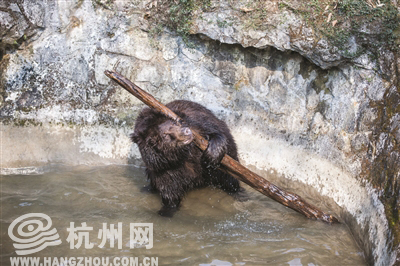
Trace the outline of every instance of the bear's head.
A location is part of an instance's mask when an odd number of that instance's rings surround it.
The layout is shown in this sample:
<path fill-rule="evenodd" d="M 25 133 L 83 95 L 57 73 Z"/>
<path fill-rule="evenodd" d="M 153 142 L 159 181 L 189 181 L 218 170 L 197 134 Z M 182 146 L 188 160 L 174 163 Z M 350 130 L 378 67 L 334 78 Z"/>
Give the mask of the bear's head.
<path fill-rule="evenodd" d="M 158 126 L 159 132 L 160 135 L 163 140 L 164 145 L 172 146 L 171 147 L 171 148 L 175 147 L 178 148 L 178 147 L 190 144 L 193 140 L 193 134 L 189 127 L 177 125 L 177 124 L 170 120 L 168 120 Z"/>
<path fill-rule="evenodd" d="M 183 163 L 190 155 L 190 150 L 192 149 L 194 136 L 190 128 L 183 125 L 179 125 L 172 120 L 162 116 L 153 116 L 149 115 L 144 119 L 139 121 L 135 128 L 134 132 L 131 136 L 132 141 L 138 145 L 143 160 L 148 168 L 152 170 L 160 170 Z"/>

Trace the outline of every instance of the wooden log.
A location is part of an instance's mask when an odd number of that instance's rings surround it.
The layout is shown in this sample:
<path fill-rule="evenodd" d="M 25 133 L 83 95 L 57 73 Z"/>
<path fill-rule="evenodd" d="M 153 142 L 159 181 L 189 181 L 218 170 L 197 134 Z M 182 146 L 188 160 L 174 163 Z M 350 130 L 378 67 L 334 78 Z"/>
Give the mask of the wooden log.
<path fill-rule="evenodd" d="M 247 184 L 256 190 L 276 201 L 302 214 L 308 218 L 320 220 L 330 224 L 339 223 L 339 220 L 335 217 L 320 210 L 316 207 L 306 202 L 298 195 L 294 193 L 288 192 L 271 183 L 262 177 L 251 171 L 226 154 L 222 159 L 220 169 L 227 172 L 239 180 Z M 147 105 L 159 111 L 169 118 L 173 120 L 180 126 L 182 122 L 182 119 L 164 105 L 162 104 L 151 95 L 140 88 L 125 77 L 116 72 L 106 70 L 105 73 L 108 77 L 115 81 L 125 89 Z M 198 132 L 192 130 L 194 137 L 194 141 L 197 147 L 204 151 L 208 145 L 208 141 L 201 136 Z"/>

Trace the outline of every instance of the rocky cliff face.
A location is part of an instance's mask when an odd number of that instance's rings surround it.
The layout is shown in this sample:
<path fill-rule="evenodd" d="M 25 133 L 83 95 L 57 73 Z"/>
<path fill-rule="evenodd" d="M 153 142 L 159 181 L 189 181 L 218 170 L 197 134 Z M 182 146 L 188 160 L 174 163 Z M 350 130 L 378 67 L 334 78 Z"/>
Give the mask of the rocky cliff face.
<path fill-rule="evenodd" d="M 203 103 L 229 124 L 239 145 L 242 162 L 266 169 L 273 168 L 290 178 L 309 184 L 333 199 L 354 217 L 354 233 L 365 246 L 369 258 L 382 265 L 395 264 L 399 245 L 399 197 L 400 159 L 399 145 L 400 139 L 400 58 L 396 49 L 399 29 L 384 28 L 380 19 L 368 23 L 357 17 L 358 28 L 351 24 L 344 11 L 353 10 L 344 4 L 356 1 L 308 5 L 295 1 L 230 1 L 81 1 L 22 1 L 11 2 L 2 0 L 0 4 L 1 53 L 0 70 L 0 105 L 2 129 L 2 165 L 4 174 L 21 167 L 38 166 L 48 162 L 81 163 L 125 163 L 139 158 L 139 153 L 128 137 L 136 117 L 143 104 L 112 83 L 103 73 L 105 69 L 116 69 L 165 103 L 175 99 L 187 99 Z M 395 20 L 399 16 L 395 1 L 378 2 L 370 1 L 369 12 L 393 12 Z M 393 30 L 382 37 L 379 33 L 384 30 Z M 341 32 L 336 29 L 340 25 L 349 31 Z"/>

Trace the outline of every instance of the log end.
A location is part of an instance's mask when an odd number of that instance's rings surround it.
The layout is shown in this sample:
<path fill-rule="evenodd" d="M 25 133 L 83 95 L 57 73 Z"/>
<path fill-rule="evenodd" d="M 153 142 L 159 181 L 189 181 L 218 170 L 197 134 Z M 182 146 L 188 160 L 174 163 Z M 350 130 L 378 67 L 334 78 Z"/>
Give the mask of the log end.
<path fill-rule="evenodd" d="M 112 72 L 108 70 L 105 70 L 104 73 L 107 77 L 112 78 Z"/>
<path fill-rule="evenodd" d="M 321 216 L 321 220 L 332 225 L 333 224 L 340 224 L 340 222 L 335 216 L 327 214 L 325 214 L 325 216 L 324 214 L 322 218 Z"/>

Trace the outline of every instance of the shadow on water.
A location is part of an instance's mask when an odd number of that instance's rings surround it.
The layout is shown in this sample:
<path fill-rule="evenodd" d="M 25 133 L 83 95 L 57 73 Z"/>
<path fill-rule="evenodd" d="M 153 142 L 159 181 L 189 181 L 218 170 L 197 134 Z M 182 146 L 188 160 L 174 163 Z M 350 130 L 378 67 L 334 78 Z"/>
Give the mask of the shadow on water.
<path fill-rule="evenodd" d="M 132 256 L 141 258 L 146 257 L 158 257 L 158 265 L 332 265 L 338 263 L 342 265 L 365 265 L 363 253 L 353 239 L 346 225 L 342 224 L 331 226 L 321 222 L 308 220 L 299 214 L 246 187 L 250 199 L 244 202 L 235 201 L 232 197 L 217 189 L 209 188 L 200 189 L 188 193 L 179 212 L 172 218 L 166 218 L 156 215 L 161 203 L 158 195 L 140 192 L 141 187 L 147 184 L 143 169 L 130 165 L 96 167 L 52 165 L 43 169 L 42 173 L 34 175 L 1 175 L 1 265 L 10 265 L 10 257 L 18 256 L 7 231 L 13 220 L 26 213 L 43 213 L 49 216 L 58 232 L 62 243 L 56 246 L 50 246 L 33 255 L 39 257 L 73 257 L 86 256 L 117 257 Z M 153 248 L 147 249 L 142 246 L 130 247 L 132 240 L 130 229 L 130 223 L 153 223 Z M 306 195 L 305 199 L 332 213 L 341 211 L 330 201 L 318 202 L 321 198 L 310 189 L 302 185 L 281 181 L 281 186 Z M 84 223 L 93 230 L 87 230 L 90 243 L 94 246 L 86 249 L 83 242 L 81 246 L 72 249 L 68 241 L 70 222 L 74 222 L 76 228 Z M 121 237 L 114 241 L 114 247 L 108 239 L 104 247 L 100 247 L 103 238 L 99 232 L 106 223 L 108 229 L 112 223 L 116 226 L 121 222 Z"/>

